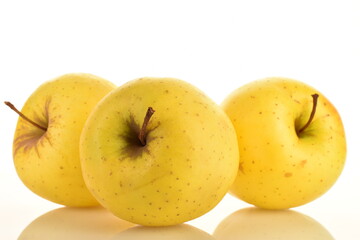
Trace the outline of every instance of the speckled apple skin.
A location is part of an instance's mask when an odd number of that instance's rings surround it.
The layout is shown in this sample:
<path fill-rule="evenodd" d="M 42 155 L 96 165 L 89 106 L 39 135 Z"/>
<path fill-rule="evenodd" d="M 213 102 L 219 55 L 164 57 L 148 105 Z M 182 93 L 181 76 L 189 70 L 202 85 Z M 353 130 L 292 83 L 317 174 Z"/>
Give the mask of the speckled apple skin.
<path fill-rule="evenodd" d="M 84 124 L 93 107 L 108 93 L 116 87 L 110 82 L 94 75 L 81 73 L 73 73 L 64 75 L 44 83 L 36 89 L 23 106 L 21 112 L 36 123 L 47 128 L 46 132 L 36 127 L 23 119 L 19 118 L 14 136 L 13 151 L 14 163 L 18 174 L 23 183 L 32 191 L 42 197 L 56 203 L 68 206 L 88 206 L 99 205 L 88 190 L 84 182 L 80 165 L 79 146 L 80 135 Z"/>
<path fill-rule="evenodd" d="M 326 192 L 337 180 L 344 166 L 346 155 L 346 143 L 344 129 L 341 119 L 336 109 L 323 94 L 302 82 L 286 78 L 269 78 L 252 82 L 236 90 L 226 98 L 221 105 L 230 118 L 236 130 L 240 155 L 239 171 L 230 192 L 239 198 L 258 207 L 270 209 L 284 209 L 299 206 L 314 200 Z M 310 125 L 301 134 L 296 133 L 304 126 L 308 120 L 313 107 L 313 100 L 311 95 L 316 93 L 319 95 L 315 116 Z"/>
<path fill-rule="evenodd" d="M 153 226 L 175 225 L 198 217 L 212 209 L 226 194 L 236 175 L 239 162 L 236 135 L 230 120 L 220 107 L 195 87 L 181 80 L 166 78 L 143 78 L 130 81 L 112 92 L 99 103 L 92 113 L 85 125 L 81 138 L 81 157 L 84 176 L 88 187 L 100 203 L 119 217 L 138 224 Z M 155 111 L 149 122 L 146 135 L 146 147 L 134 146 L 134 142 L 141 126 L 148 107 L 152 107 Z"/>

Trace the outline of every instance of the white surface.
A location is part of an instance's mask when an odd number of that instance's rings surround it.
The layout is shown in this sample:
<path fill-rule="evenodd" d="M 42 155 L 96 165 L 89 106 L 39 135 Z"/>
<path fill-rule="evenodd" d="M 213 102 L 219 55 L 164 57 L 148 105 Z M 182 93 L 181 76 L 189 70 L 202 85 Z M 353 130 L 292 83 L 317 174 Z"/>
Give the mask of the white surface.
<path fill-rule="evenodd" d="M 343 173 L 333 188 L 320 199 L 294 210 L 309 216 L 326 228 L 335 239 L 359 239 L 360 194 L 359 185 L 360 152 L 358 137 L 360 133 L 359 90 L 357 82 L 360 76 L 360 5 L 358 0 L 249 1 L 59 1 L 15 1 L 0 1 L 0 101 L 9 100 L 20 107 L 39 84 L 62 74 L 72 72 L 89 72 L 107 79 L 119 85 L 129 80 L 144 76 L 167 76 L 183 79 L 198 87 L 219 103 L 233 90 L 250 81 L 269 76 L 283 76 L 301 80 L 317 88 L 331 100 L 341 114 L 347 132 L 348 150 L 347 162 Z M 5 105 L 0 106 L 0 190 L 0 239 L 16 239 L 25 228 L 37 217 L 61 206 L 46 201 L 36 196 L 24 187 L 17 176 L 12 163 L 12 138 L 17 118 Z M 211 234 L 226 216 L 249 205 L 227 195 L 218 206 L 207 214 L 188 223 Z M 98 229 L 90 224 L 89 231 L 99 231 L 97 236 L 105 236 L 108 229 Z M 78 234 L 86 233 L 85 228 L 77 229 L 75 225 L 72 230 Z M 35 230 L 46 233 L 48 225 L 40 226 Z M 62 236 L 66 231 L 59 227 L 55 236 Z M 50 221 L 67 221 L 65 217 Z M 148 237 L 150 231 L 143 231 Z"/>

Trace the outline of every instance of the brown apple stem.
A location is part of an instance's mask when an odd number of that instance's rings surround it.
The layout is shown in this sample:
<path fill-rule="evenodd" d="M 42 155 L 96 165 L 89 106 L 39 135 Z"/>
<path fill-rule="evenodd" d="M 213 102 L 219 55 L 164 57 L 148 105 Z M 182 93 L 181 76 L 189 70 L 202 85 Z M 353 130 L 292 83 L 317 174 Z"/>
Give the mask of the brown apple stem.
<path fill-rule="evenodd" d="M 313 107 L 309 118 L 307 122 L 298 132 L 299 133 L 303 132 L 311 123 L 315 115 L 316 110 L 317 106 L 317 103 L 319 95 L 315 93 L 316 94 L 311 95 L 313 99 Z"/>
<path fill-rule="evenodd" d="M 11 103 L 7 101 L 4 102 L 4 103 L 19 115 L 19 116 L 27 121 L 36 127 L 44 131 L 47 131 L 47 128 L 42 126 L 41 126 L 33 121 L 27 117 L 22 113 Z"/>
<path fill-rule="evenodd" d="M 144 118 L 143 124 L 141 129 L 138 135 L 138 137 L 142 145 L 145 146 L 146 144 L 146 129 L 148 124 L 151 117 L 154 113 L 155 111 L 152 107 L 148 107 L 146 114 Z"/>

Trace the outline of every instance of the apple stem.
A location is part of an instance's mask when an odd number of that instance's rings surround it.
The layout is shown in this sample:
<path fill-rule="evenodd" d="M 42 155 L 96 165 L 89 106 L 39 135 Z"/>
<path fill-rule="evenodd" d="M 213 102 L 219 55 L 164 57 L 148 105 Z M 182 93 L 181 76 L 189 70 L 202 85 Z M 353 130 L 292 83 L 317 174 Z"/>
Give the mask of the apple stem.
<path fill-rule="evenodd" d="M 4 103 L 19 115 L 19 116 L 27 121 L 36 127 L 44 131 L 47 131 L 47 128 L 42 126 L 41 126 L 33 121 L 27 117 L 22 113 L 11 103 L 7 101 L 4 102 Z"/>
<path fill-rule="evenodd" d="M 146 114 L 144 118 L 143 124 L 141 129 L 138 135 L 138 137 L 142 145 L 145 146 L 146 144 L 146 129 L 148 124 L 151 117 L 154 113 L 155 111 L 152 107 L 148 107 Z"/>
<path fill-rule="evenodd" d="M 313 106 L 309 119 L 305 125 L 298 131 L 298 134 L 302 132 L 309 126 L 313 119 L 316 111 L 317 103 L 319 95 L 315 93 L 316 94 L 311 95 L 313 99 Z"/>

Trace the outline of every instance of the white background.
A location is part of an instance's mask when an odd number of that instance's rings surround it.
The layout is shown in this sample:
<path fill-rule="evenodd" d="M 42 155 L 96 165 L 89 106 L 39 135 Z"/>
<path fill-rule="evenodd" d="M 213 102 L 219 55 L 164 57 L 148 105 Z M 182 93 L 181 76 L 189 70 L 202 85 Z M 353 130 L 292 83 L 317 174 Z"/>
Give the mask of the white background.
<path fill-rule="evenodd" d="M 319 199 L 293 210 L 311 217 L 329 231 L 335 239 L 360 239 L 360 186 L 360 144 L 358 138 L 360 131 L 360 98 L 358 81 L 360 76 L 360 2 L 356 0 L 313 0 L 291 1 L 282 0 L 196 1 L 90 1 L 34 1 L 0 0 L 0 101 L 10 100 L 20 108 L 29 95 L 43 82 L 63 74 L 73 72 L 87 72 L 100 76 L 120 85 L 132 79 L 145 76 L 172 77 L 183 79 L 198 87 L 219 104 L 232 91 L 246 83 L 261 78 L 272 76 L 282 76 L 297 79 L 312 85 L 326 95 L 337 108 L 342 117 L 347 134 L 348 148 L 347 162 L 342 175 L 332 189 Z M 17 116 L 4 105 L 0 107 L 0 239 L 16 239 L 20 234 L 34 219 L 60 206 L 39 198 L 22 185 L 15 172 L 12 161 L 12 142 Z M 250 206 L 230 196 L 226 196 L 218 206 L 207 214 L 188 223 L 211 234 L 218 224 L 231 212 Z M 61 237 L 61 228 L 56 234 Z M 74 232 L 82 233 L 73 228 Z"/>

